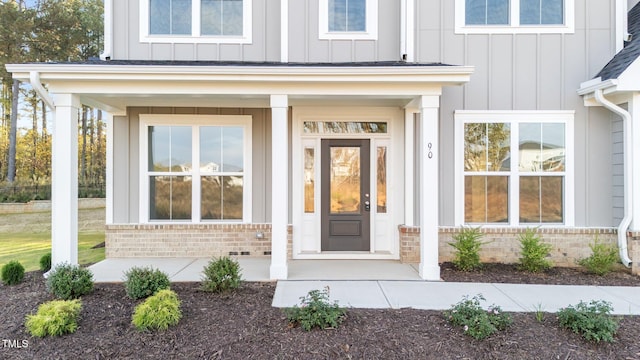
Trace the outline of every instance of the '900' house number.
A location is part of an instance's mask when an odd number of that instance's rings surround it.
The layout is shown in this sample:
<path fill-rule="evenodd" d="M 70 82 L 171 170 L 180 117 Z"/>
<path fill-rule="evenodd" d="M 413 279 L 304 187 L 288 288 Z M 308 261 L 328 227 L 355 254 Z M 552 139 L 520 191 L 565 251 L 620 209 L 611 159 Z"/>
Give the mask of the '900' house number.
<path fill-rule="evenodd" d="M 432 146 L 433 146 L 431 142 L 430 141 L 427 145 L 428 149 L 427 157 L 430 159 L 434 158 L 433 157 L 433 155 Z"/>

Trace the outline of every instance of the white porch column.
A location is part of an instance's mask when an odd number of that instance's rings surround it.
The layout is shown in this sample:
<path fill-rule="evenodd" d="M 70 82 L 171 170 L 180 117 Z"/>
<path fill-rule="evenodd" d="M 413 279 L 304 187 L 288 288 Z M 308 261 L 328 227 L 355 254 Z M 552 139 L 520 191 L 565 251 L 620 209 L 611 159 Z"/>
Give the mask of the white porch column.
<path fill-rule="evenodd" d="M 55 110 L 53 127 L 52 150 L 52 225 L 51 229 L 52 239 L 52 266 L 65 262 L 72 264 L 78 264 L 78 118 L 78 111 L 81 106 L 78 96 L 71 94 L 56 94 L 55 99 Z"/>
<path fill-rule="evenodd" d="M 631 201 L 632 207 L 632 220 L 629 231 L 640 232 L 640 165 L 638 165 L 638 161 L 640 161 L 640 93 L 635 92 L 629 104 L 629 111 L 631 115 L 631 130 L 632 146 L 633 148 L 631 156 L 632 161 L 631 163 L 633 184 L 630 184 L 633 188 L 631 193 L 632 197 Z M 640 259 L 633 259 L 632 257 L 633 262 L 640 262 Z"/>
<path fill-rule="evenodd" d="M 405 172 L 404 176 L 405 178 L 405 205 L 404 224 L 407 226 L 414 226 L 415 222 L 414 218 L 415 214 L 414 207 L 415 202 L 414 201 L 415 196 L 414 192 L 415 186 L 415 169 L 414 148 L 415 144 L 414 137 L 415 128 L 414 124 L 415 114 L 420 110 L 407 108 L 405 111 Z"/>
<path fill-rule="evenodd" d="M 440 270 L 438 262 L 438 250 L 439 236 L 438 232 L 439 218 L 439 145 L 438 141 L 439 135 L 439 96 L 421 96 L 420 101 L 421 120 L 420 127 L 420 194 L 419 198 L 420 214 L 420 257 L 419 274 L 422 279 L 429 280 L 440 280 Z"/>
<path fill-rule="evenodd" d="M 270 278 L 275 280 L 280 279 L 287 279 L 288 274 L 287 259 L 287 247 L 288 209 L 288 109 L 288 99 L 287 95 L 271 95 L 272 120 L 272 209 L 271 213 L 272 221 L 272 234 Z"/>

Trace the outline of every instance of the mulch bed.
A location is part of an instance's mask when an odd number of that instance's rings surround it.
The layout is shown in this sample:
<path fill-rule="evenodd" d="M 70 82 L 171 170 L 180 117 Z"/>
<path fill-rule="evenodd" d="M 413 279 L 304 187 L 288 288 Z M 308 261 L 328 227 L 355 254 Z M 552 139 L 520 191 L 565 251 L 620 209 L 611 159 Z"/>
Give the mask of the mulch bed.
<path fill-rule="evenodd" d="M 179 324 L 162 333 L 137 332 L 130 323 L 136 301 L 128 299 L 121 284 L 97 284 L 94 293 L 83 297 L 82 317 L 76 333 L 59 337 L 39 339 L 31 337 L 24 328 L 24 315 L 34 312 L 39 304 L 52 299 L 46 291 L 41 272 L 27 273 L 24 283 L 14 286 L 0 285 L 0 302 L 2 317 L 0 325 L 0 359 L 164 359 L 168 358 L 191 359 L 268 359 L 279 358 L 302 359 L 603 359 L 640 359 L 640 316 L 627 316 L 622 319 L 615 344 L 590 344 L 577 335 L 559 328 L 555 316 L 550 313 L 539 323 L 531 313 L 513 313 L 514 324 L 506 331 L 479 341 L 464 335 L 461 329 L 452 327 L 445 321 L 441 312 L 409 309 L 390 310 L 350 309 L 344 323 L 337 329 L 305 331 L 298 327 L 290 327 L 281 309 L 271 307 L 275 283 L 243 283 L 240 289 L 231 293 L 218 295 L 199 291 L 197 283 L 172 283 L 182 302 L 183 317 Z M 458 274 L 445 263 L 442 272 L 446 281 L 518 282 L 524 275 L 511 269 L 513 278 L 509 278 L 507 268 L 492 265 L 477 273 Z M 583 273 L 556 269 L 551 273 L 527 282 L 585 284 L 592 280 Z M 615 275 L 608 280 L 620 285 L 639 285 L 637 278 Z M 15 344 L 25 345 L 21 340 L 28 340 L 27 347 L 16 348 Z"/>

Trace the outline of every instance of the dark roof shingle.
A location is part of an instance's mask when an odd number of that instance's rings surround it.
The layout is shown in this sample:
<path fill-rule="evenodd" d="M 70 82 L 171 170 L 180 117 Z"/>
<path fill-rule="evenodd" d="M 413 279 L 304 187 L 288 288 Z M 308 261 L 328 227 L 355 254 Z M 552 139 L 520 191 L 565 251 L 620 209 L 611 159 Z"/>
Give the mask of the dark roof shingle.
<path fill-rule="evenodd" d="M 625 47 L 614 56 L 600 71 L 595 77 L 599 77 L 603 80 L 614 79 L 618 78 L 640 55 L 640 3 L 638 3 L 628 12 L 628 30 L 632 37 L 630 42 L 625 43 Z"/>

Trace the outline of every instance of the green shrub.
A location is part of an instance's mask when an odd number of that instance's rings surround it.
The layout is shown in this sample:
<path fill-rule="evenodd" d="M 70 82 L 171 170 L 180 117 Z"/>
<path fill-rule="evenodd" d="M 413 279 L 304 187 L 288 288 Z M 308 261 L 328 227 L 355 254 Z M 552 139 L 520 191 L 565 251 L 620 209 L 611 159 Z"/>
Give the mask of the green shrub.
<path fill-rule="evenodd" d="M 38 308 L 36 315 L 27 315 L 25 325 L 29 333 L 33 336 L 41 337 L 50 336 L 57 336 L 75 332 L 77 328 L 77 322 L 79 314 L 81 310 L 82 304 L 80 300 L 56 300 L 41 304 Z"/>
<path fill-rule="evenodd" d="M 612 310 L 611 303 L 604 301 L 596 301 L 594 300 L 587 304 L 581 301 L 578 305 L 560 309 L 557 314 L 560 325 L 565 328 L 569 329 L 575 333 L 580 335 L 587 340 L 597 342 L 603 341 L 608 342 L 613 342 L 613 338 L 618 328 L 618 320 L 610 315 Z"/>
<path fill-rule="evenodd" d="M 139 299 L 148 297 L 160 290 L 170 288 L 170 283 L 168 275 L 160 270 L 149 267 L 134 267 L 125 272 L 125 277 L 124 284 L 126 292 L 129 298 L 134 299 Z"/>
<path fill-rule="evenodd" d="M 462 228 L 460 232 L 453 236 L 454 242 L 448 243 L 451 246 L 456 249 L 453 262 L 458 270 L 469 271 L 479 269 L 481 266 L 479 254 L 480 247 L 484 244 L 481 240 L 483 236 L 479 228 Z"/>
<path fill-rule="evenodd" d="M 18 260 L 13 260 L 3 266 L 1 272 L 1 277 L 4 284 L 9 285 L 13 285 L 18 284 L 23 281 L 25 270 L 23 266 Z"/>
<path fill-rule="evenodd" d="M 536 229 L 527 228 L 524 234 L 519 234 L 519 239 L 521 247 L 521 257 L 519 260 L 519 269 L 529 272 L 540 272 L 548 270 L 551 266 L 551 262 L 546 258 L 553 247 L 549 244 L 542 242 L 542 238 L 536 233 Z"/>
<path fill-rule="evenodd" d="M 466 296 L 449 310 L 444 312 L 445 318 L 453 325 L 463 327 L 465 334 L 479 340 L 486 338 L 496 332 L 505 330 L 512 322 L 511 316 L 503 312 L 499 306 L 491 305 L 486 311 L 481 307 L 480 300 L 485 301 L 483 296 L 479 294 L 470 299 Z"/>
<path fill-rule="evenodd" d="M 591 273 L 602 276 L 612 271 L 614 264 L 618 261 L 617 246 L 613 244 L 607 244 L 600 242 L 597 235 L 593 243 L 588 244 L 592 251 L 592 255 L 586 258 L 579 260 L 578 263 L 586 268 Z"/>
<path fill-rule="evenodd" d="M 51 268 L 52 254 L 49 252 L 41 257 L 39 261 L 40 269 L 41 271 L 46 272 L 50 270 Z"/>
<path fill-rule="evenodd" d="M 180 301 L 176 293 L 169 289 L 164 289 L 159 291 L 154 295 L 149 297 L 142 303 L 136 306 L 132 318 L 133 325 L 140 331 L 151 330 L 165 330 L 169 327 L 178 323 L 182 316 L 180 308 Z"/>
<path fill-rule="evenodd" d="M 64 263 L 56 266 L 49 274 L 46 283 L 48 291 L 53 294 L 56 298 L 67 300 L 78 298 L 81 296 L 92 292 L 94 286 L 93 279 L 93 275 L 90 270 L 74 265 Z"/>
<path fill-rule="evenodd" d="M 346 310 L 338 305 L 337 301 L 332 304 L 329 300 L 329 288 L 325 286 L 324 290 L 312 290 L 305 296 L 301 297 L 301 307 L 295 306 L 284 310 L 288 320 L 292 324 L 300 324 L 304 330 L 309 331 L 315 327 L 323 329 L 330 328 L 337 328 L 344 318 Z"/>
<path fill-rule="evenodd" d="M 240 267 L 238 262 L 228 257 L 222 257 L 217 259 L 213 258 L 203 270 L 203 273 L 201 289 L 210 292 L 223 292 L 231 289 L 235 289 L 239 287 L 241 280 Z"/>

